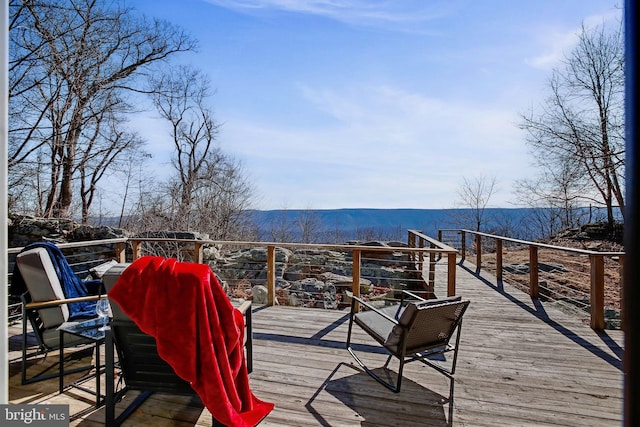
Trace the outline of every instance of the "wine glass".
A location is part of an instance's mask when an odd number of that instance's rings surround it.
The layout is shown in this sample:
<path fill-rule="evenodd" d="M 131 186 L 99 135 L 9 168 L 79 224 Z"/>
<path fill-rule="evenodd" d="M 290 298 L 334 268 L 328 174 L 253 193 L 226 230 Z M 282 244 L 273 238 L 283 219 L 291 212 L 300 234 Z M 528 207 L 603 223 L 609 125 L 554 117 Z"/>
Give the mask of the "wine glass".
<path fill-rule="evenodd" d="M 107 298 L 102 298 L 97 300 L 96 307 L 96 312 L 98 315 L 103 326 L 98 330 L 103 331 L 107 330 L 107 325 L 110 312 L 110 307 L 109 302 Z"/>

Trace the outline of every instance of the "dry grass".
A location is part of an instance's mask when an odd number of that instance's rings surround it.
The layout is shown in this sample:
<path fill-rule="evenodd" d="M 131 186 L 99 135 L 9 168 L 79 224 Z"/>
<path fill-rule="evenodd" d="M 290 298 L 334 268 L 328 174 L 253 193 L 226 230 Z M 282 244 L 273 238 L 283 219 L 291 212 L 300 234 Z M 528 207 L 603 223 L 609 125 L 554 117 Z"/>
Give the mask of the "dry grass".
<path fill-rule="evenodd" d="M 590 280 L 590 264 L 588 256 L 559 250 L 539 249 L 538 254 L 538 260 L 541 270 L 539 274 L 540 292 L 541 298 L 546 300 L 557 301 L 562 304 L 579 310 L 587 315 L 589 310 Z M 621 266 L 617 257 L 605 257 L 605 315 L 609 327 L 615 328 L 619 320 L 619 314 L 621 306 Z M 529 278 L 528 274 L 529 250 L 528 246 L 504 246 L 503 251 L 503 280 L 527 292 L 529 291 Z M 554 241 L 549 243 L 558 246 L 592 250 L 603 252 L 623 252 L 624 248 L 620 245 L 605 241 L 593 241 L 583 242 L 566 239 L 559 241 Z M 483 248 L 482 268 L 496 274 L 496 254 L 488 248 Z"/>

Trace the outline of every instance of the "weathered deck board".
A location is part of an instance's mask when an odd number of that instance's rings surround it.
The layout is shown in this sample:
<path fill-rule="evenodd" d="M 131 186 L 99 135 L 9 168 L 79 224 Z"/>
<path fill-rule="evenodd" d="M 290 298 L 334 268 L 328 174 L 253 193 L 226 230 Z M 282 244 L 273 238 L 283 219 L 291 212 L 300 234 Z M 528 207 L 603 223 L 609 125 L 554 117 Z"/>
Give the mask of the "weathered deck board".
<path fill-rule="evenodd" d="M 494 277 L 488 275 L 476 276 L 474 266 L 467 263 L 457 269 L 457 293 L 472 301 L 464 320 L 461 348 L 453 391 L 453 405 L 448 404 L 450 384 L 446 377 L 421 364 L 407 364 L 402 392 L 393 394 L 355 367 L 352 359 L 344 348 L 348 324 L 345 312 L 277 307 L 254 307 L 254 371 L 251 376 L 251 388 L 258 398 L 276 403 L 276 409 L 260 424 L 264 426 L 444 426 L 619 426 L 622 420 L 622 331 L 612 331 L 599 334 L 591 330 L 587 323 L 548 304 L 533 301 L 524 293 L 506 284 L 498 288 Z M 76 389 L 57 394 L 57 380 L 21 387 L 19 367 L 11 366 L 10 401 L 16 403 L 69 403 L 72 416 L 71 425 L 93 426 L 104 425 L 104 409 L 93 410 L 93 397 Z M 124 425 L 183 426 L 211 426 L 211 417 L 197 399 L 154 394 Z M 381 366 L 386 358 L 376 347 L 356 328 L 353 341 L 359 344 L 360 355 L 374 366 Z M 10 345 L 12 358 L 19 364 L 15 343 Z M 58 357 L 54 352 L 45 363 L 55 363 Z M 436 292 L 442 296 L 446 290 L 437 288 Z"/>

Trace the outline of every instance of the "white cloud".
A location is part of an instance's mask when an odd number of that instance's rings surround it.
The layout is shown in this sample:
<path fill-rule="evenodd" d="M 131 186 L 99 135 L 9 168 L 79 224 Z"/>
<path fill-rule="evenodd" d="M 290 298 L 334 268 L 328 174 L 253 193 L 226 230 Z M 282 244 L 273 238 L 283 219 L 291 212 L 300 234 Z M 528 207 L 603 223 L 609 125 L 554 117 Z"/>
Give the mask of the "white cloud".
<path fill-rule="evenodd" d="M 527 165 L 526 151 L 520 132 L 515 125 L 513 112 L 475 105 L 449 102 L 386 86 L 372 87 L 361 86 L 345 90 L 301 88 L 308 100 L 314 104 L 322 114 L 329 114 L 337 120 L 332 128 L 314 129 L 290 127 L 277 128 L 244 120 L 228 120 L 223 131 L 222 139 L 246 160 L 264 199 L 272 203 L 269 208 L 280 208 L 283 204 L 301 208 L 300 203 L 333 207 L 379 206 L 451 208 L 460 177 L 487 174 L 520 179 Z"/>
<path fill-rule="evenodd" d="M 510 180 L 531 176 L 523 133 L 517 128 L 518 113 L 542 97 L 549 71 L 574 47 L 581 22 L 589 24 L 620 17 L 607 1 L 585 0 L 486 3 L 450 0 L 199 0 L 206 7 L 189 9 L 177 1 L 136 0 L 171 18 L 178 17 L 203 40 L 204 51 L 193 59 L 206 69 L 215 71 L 214 79 L 221 89 L 214 102 L 222 125 L 220 140 L 223 149 L 243 160 L 260 196 L 259 208 L 406 207 L 452 207 L 461 178 L 485 174 L 498 177 L 502 201 L 509 199 Z"/>
<path fill-rule="evenodd" d="M 525 58 L 525 63 L 539 69 L 546 70 L 550 70 L 558 65 L 574 48 L 577 44 L 583 27 L 578 26 L 569 30 L 552 28 L 538 28 L 537 31 L 539 42 L 542 46 L 541 53 L 533 57 Z M 592 15 L 583 19 L 581 23 L 587 28 L 592 28 L 604 25 L 611 30 L 620 23 L 621 15 L 621 9 L 611 9 L 601 14 Z"/>
<path fill-rule="evenodd" d="M 574 32 L 568 33 L 549 33 L 545 34 L 543 44 L 546 46 L 539 55 L 525 59 L 525 63 L 535 68 L 546 70 L 550 70 L 557 66 L 570 52 L 576 44 L 578 40 L 578 35 Z"/>
<path fill-rule="evenodd" d="M 401 26 L 440 18 L 450 12 L 458 2 L 433 1 L 425 2 L 421 0 L 387 1 L 355 0 L 204 0 L 214 5 L 246 13 L 252 13 L 268 11 L 278 11 L 320 16 L 349 24 L 397 26 L 397 29 L 407 30 Z"/>

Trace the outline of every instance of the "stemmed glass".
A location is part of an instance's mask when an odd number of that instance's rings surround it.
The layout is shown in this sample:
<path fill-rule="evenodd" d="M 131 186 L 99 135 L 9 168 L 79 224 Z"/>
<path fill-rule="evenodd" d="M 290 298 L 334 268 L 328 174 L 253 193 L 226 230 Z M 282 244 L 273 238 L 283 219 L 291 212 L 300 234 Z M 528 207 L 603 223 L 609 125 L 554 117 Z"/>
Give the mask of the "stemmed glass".
<path fill-rule="evenodd" d="M 102 298 L 97 300 L 96 307 L 96 311 L 103 325 L 99 330 L 104 331 L 108 329 L 107 326 L 108 320 L 110 313 L 110 309 L 109 302 L 107 298 Z"/>

